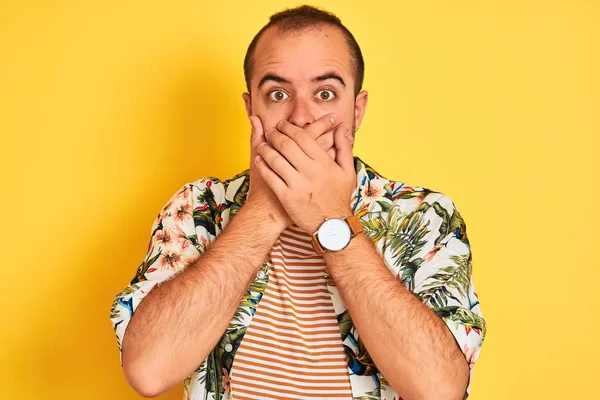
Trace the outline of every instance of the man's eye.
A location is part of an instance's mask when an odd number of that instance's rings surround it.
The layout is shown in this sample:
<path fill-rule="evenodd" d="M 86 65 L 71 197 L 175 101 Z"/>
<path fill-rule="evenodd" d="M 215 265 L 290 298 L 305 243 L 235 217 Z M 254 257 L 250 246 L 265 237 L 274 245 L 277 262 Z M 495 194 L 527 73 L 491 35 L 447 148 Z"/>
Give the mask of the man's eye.
<path fill-rule="evenodd" d="M 316 96 L 319 100 L 325 101 L 329 101 L 335 98 L 335 94 L 333 91 L 324 89 L 324 90 L 319 91 Z"/>
<path fill-rule="evenodd" d="M 289 97 L 286 93 L 281 90 L 275 90 L 271 92 L 270 91 L 269 96 L 271 100 L 276 102 L 281 101 Z"/>

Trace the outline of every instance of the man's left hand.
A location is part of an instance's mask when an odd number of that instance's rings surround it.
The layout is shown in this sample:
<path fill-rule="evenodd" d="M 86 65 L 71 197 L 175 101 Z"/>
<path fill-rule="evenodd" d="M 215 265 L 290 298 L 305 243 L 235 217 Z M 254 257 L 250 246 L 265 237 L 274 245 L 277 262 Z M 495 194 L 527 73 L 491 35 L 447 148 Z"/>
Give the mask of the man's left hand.
<path fill-rule="evenodd" d="M 356 184 L 356 175 L 352 150 L 353 136 L 347 124 L 343 123 L 334 128 L 334 137 L 336 152 L 335 160 L 327 153 L 307 131 L 283 119 L 276 126 L 264 133 L 269 143 L 262 143 L 257 149 L 259 155 L 254 160 L 264 181 L 272 190 L 293 222 L 307 233 L 313 234 L 326 218 L 342 218 L 352 215 L 350 204 L 351 196 Z"/>

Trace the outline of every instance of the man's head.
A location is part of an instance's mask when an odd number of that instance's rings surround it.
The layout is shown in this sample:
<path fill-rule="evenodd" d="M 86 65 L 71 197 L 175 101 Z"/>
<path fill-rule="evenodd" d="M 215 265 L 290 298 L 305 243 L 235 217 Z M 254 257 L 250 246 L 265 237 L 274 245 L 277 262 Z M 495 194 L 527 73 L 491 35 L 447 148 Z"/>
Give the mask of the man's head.
<path fill-rule="evenodd" d="M 244 69 L 248 93 L 243 95 L 248 115 L 259 115 L 265 130 L 275 126 L 282 119 L 288 120 L 297 126 L 304 127 L 327 114 L 336 113 L 339 122 L 344 122 L 355 130 L 360 126 L 367 102 L 367 92 L 361 90 L 364 73 L 364 63 L 360 49 L 354 38 L 335 15 L 309 6 L 302 6 L 297 8 L 286 10 L 271 16 L 269 23 L 258 32 L 249 46 L 244 63 Z"/>

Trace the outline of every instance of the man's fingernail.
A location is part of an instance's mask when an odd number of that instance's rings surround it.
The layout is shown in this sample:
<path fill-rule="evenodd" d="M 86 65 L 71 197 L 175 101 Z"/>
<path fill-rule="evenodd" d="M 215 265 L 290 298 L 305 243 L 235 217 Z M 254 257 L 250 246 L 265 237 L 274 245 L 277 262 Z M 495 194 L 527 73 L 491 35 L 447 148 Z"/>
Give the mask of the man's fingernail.
<path fill-rule="evenodd" d="M 331 115 L 330 118 L 329 118 L 332 124 L 335 123 L 335 119 L 333 115 Z"/>

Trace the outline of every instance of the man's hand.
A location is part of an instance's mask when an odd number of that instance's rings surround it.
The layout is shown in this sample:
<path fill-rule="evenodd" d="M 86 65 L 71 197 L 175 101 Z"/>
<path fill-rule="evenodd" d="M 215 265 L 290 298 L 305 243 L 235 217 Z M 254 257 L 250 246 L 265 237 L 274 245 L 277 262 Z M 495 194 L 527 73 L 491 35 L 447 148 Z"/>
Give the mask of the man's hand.
<path fill-rule="evenodd" d="M 324 116 L 314 122 L 305 128 L 323 149 L 326 150 L 332 159 L 336 160 L 336 150 L 334 140 L 334 128 L 339 124 L 332 123 L 330 118 L 336 118 L 335 114 L 331 113 Z M 266 138 L 267 143 L 273 147 L 273 143 L 270 142 L 269 138 Z"/>
<path fill-rule="evenodd" d="M 345 217 L 351 215 L 350 198 L 356 184 L 356 175 L 352 151 L 353 138 L 349 127 L 343 123 L 334 128 L 334 142 L 337 153 L 334 161 L 315 139 L 313 124 L 303 129 L 283 120 L 264 134 L 268 142 L 260 143 L 257 147 L 258 156 L 254 160 L 262 178 L 276 196 L 292 221 L 306 232 L 311 234 L 318 228 L 325 218 Z M 327 115 L 329 129 L 335 125 L 334 117 Z"/>
<path fill-rule="evenodd" d="M 291 220 L 270 188 L 266 185 L 261 176 L 258 172 L 255 163 L 251 161 L 250 169 L 250 188 L 248 194 L 247 203 L 255 203 L 261 206 L 257 209 L 265 210 L 272 222 L 281 225 L 281 232 L 293 224 Z M 265 139 L 262 122 L 258 116 L 253 115 L 249 118 L 252 126 L 251 139 L 250 137 L 251 147 L 251 160 L 253 160 L 258 155 L 257 148 L 260 144 L 265 143 Z"/>

